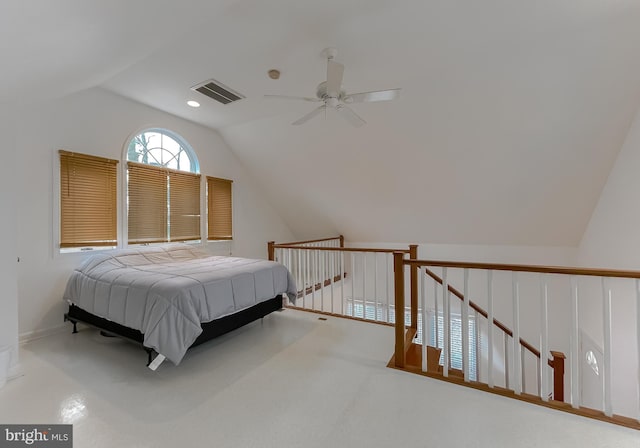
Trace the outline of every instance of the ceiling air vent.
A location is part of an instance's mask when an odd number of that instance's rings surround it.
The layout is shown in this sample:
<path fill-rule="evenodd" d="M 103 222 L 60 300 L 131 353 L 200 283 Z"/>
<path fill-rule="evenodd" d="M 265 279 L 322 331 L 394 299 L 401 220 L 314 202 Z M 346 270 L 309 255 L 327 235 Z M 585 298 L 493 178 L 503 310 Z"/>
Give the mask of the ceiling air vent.
<path fill-rule="evenodd" d="M 225 86 L 221 83 L 212 79 L 192 87 L 192 89 L 201 93 L 223 104 L 228 104 L 239 100 L 245 98 L 245 96 Z"/>

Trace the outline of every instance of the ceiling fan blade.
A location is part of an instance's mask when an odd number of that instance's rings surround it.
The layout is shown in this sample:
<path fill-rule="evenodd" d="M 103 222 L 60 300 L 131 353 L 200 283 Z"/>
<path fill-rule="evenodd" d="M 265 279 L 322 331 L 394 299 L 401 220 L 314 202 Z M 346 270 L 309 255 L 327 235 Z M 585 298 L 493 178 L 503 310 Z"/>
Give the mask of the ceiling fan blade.
<path fill-rule="evenodd" d="M 401 88 L 384 90 L 377 91 L 357 93 L 349 95 L 344 98 L 344 102 L 349 104 L 353 103 L 370 102 L 383 101 L 394 100 L 398 98 L 400 94 Z"/>
<path fill-rule="evenodd" d="M 367 123 L 351 109 L 343 105 L 339 105 L 336 109 L 349 123 L 355 127 L 360 127 Z"/>
<path fill-rule="evenodd" d="M 328 59 L 327 72 L 327 82 L 326 87 L 328 95 L 337 97 L 340 92 L 343 77 L 344 67 L 343 65 L 331 59 Z"/>
<path fill-rule="evenodd" d="M 317 102 L 321 101 L 321 100 L 317 98 L 303 97 L 294 96 L 280 95 L 264 95 L 265 98 L 290 100 L 294 100 L 312 102 Z"/>
<path fill-rule="evenodd" d="M 299 119 L 292 123 L 292 125 L 299 125 L 303 124 L 322 112 L 322 111 L 326 109 L 326 105 L 323 105 L 313 110 Z"/>

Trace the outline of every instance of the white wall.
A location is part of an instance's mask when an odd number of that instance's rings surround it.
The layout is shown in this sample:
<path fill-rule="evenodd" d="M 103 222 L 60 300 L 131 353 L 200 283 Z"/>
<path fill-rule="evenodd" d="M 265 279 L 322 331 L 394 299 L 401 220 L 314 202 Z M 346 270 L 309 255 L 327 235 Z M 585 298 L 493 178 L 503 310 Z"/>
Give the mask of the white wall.
<path fill-rule="evenodd" d="M 578 265 L 618 269 L 640 270 L 640 203 L 638 198 L 640 193 L 640 109 L 637 113 L 595 208 L 578 250 L 577 259 Z M 638 368 L 636 328 L 636 300 L 632 281 L 617 280 L 612 282 L 613 291 L 612 300 L 613 339 L 614 343 L 612 357 L 614 372 L 623 370 L 631 373 L 613 383 L 614 400 L 618 396 L 622 402 L 636 388 L 637 376 L 633 374 Z M 603 315 L 602 294 L 598 285 L 583 291 L 580 302 L 583 327 L 594 341 L 602 347 L 603 341 Z"/>
<path fill-rule="evenodd" d="M 578 262 L 584 265 L 624 269 L 640 269 L 640 209 L 638 197 L 640 192 L 640 111 L 638 111 L 599 199 L 579 247 Z"/>
<path fill-rule="evenodd" d="M 19 327 L 21 336 L 30 336 L 62 325 L 63 305 L 61 298 L 68 276 L 73 268 L 84 258 L 84 254 L 58 254 L 54 246 L 54 228 L 58 218 L 54 215 L 53 202 L 56 197 L 54 193 L 53 168 L 58 148 L 122 160 L 123 149 L 129 137 L 138 131 L 148 127 L 157 127 L 170 129 L 185 138 L 197 153 L 202 174 L 234 179 L 234 240 L 231 246 L 233 255 L 266 259 L 266 242 L 270 240 L 291 240 L 293 236 L 285 224 L 266 201 L 243 167 L 219 135 L 214 131 L 99 89 L 90 89 L 58 100 L 22 109 L 15 118 L 16 144 L 13 148 L 18 155 L 16 176 L 18 180 L 19 204 L 17 209 L 19 222 L 17 245 L 22 260 L 18 269 L 19 313 Z M 215 253 L 229 253 L 229 243 L 209 243 L 208 248 Z"/>
<path fill-rule="evenodd" d="M 15 145 L 15 134 L 11 116 L 8 108 L 0 104 L 0 133 L 3 137 L 3 144 L 0 151 L 4 168 L 0 181 L 0 209 L 3 210 L 0 224 L 0 282 L 2 286 L 0 297 L 0 347 L 7 346 L 11 347 L 11 375 L 16 373 L 18 362 L 18 353 L 17 349 L 18 337 L 18 327 L 17 323 L 18 309 L 17 280 L 17 257 L 15 233 L 16 229 L 16 216 L 11 212 L 15 209 L 16 199 L 14 182 L 17 178 L 14 168 L 16 156 Z"/>

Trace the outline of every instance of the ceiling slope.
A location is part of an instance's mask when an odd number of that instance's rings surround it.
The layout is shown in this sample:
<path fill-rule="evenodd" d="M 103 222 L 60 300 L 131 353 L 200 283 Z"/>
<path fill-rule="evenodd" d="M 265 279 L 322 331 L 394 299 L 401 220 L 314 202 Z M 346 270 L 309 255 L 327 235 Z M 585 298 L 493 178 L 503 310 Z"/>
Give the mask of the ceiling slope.
<path fill-rule="evenodd" d="M 61 0 L 67 11 L 47 10 L 61 27 L 41 21 L 44 31 L 20 40 L 19 27 L 12 25 L 14 45 L 7 45 L 15 63 L 19 49 L 39 48 L 51 33 L 51 50 L 24 64 L 26 75 L 13 68 L 0 79 L 20 88 L 32 73 L 47 73 L 61 89 L 93 83 L 124 96 L 219 130 L 299 237 L 339 233 L 363 241 L 577 246 L 640 101 L 640 3 L 634 0 L 457 1 L 355 0 L 304 2 L 289 0 L 208 2 L 192 0 L 185 2 L 140 2 L 151 11 L 151 19 L 125 1 L 86 3 Z M 326 62 L 319 52 L 330 45 L 339 48 L 337 60 L 345 65 L 344 89 L 353 92 L 403 87 L 401 98 L 395 102 L 352 105 L 368 124 L 356 130 L 330 112 L 297 128 L 289 124 L 312 109 L 314 104 L 265 100 L 264 94 L 311 96 L 326 74 Z M 221 106 L 189 88 L 212 77 L 247 97 L 232 104 Z M 72 6 L 79 6 L 81 24 L 95 18 L 85 29 L 76 22 Z M 59 59 L 48 54 L 69 47 L 75 50 Z M 198 99 L 203 105 L 197 110 L 186 107 L 186 99 Z M 271 67 L 283 72 L 277 82 L 266 75 Z M 129 16 L 146 18 L 132 23 Z M 21 3 L 9 0 L 14 9 Z"/>
<path fill-rule="evenodd" d="M 170 0 L 54 0 L 1 0 L 0 5 L 0 102 L 32 103 L 42 99 L 50 99 L 98 85 L 129 66 L 183 35 L 194 27 L 200 26 L 211 16 L 225 10 L 234 1 L 184 0 L 178 2 Z"/>
<path fill-rule="evenodd" d="M 357 110 L 370 124 L 355 130 L 331 115 L 298 129 L 288 125 L 305 107 L 291 106 L 288 112 L 222 128 L 222 135 L 265 186 L 294 232 L 303 237 L 336 231 L 361 241 L 427 241 L 436 243 L 577 246 L 640 102 L 640 61 L 632 55 L 640 49 L 640 11 L 637 4 L 582 5 L 562 10 L 550 3 L 511 7 L 494 2 L 492 11 L 475 10 L 468 4 L 456 11 L 441 9 L 385 11 L 352 20 L 360 26 L 357 41 L 349 36 L 354 23 L 346 24 L 339 34 L 350 90 L 362 90 L 403 86 L 403 96 L 397 103 L 358 105 Z M 323 72 L 319 69 L 317 77 L 309 79 L 306 91 L 292 82 L 281 91 L 308 95 Z M 297 61 L 318 60 L 312 55 Z M 390 21 L 392 31 L 382 25 Z"/>

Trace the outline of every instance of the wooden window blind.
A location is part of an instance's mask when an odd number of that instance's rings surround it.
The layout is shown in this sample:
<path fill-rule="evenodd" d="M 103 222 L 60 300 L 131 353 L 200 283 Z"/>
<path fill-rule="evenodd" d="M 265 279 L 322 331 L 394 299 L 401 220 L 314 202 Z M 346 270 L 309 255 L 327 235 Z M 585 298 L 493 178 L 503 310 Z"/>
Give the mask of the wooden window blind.
<path fill-rule="evenodd" d="M 117 242 L 117 167 L 118 161 L 104 158 L 81 154 L 60 150 L 60 183 L 61 187 L 60 204 L 61 223 L 60 228 L 60 248 L 66 248 L 100 246 L 115 246 Z"/>
<path fill-rule="evenodd" d="M 167 197 L 168 187 L 167 173 L 166 169 L 147 165 L 128 162 L 128 240 L 130 244 L 136 244 L 162 242 L 168 242 L 167 220 L 168 216 L 168 201 Z"/>
<path fill-rule="evenodd" d="M 232 181 L 230 180 L 211 177 L 207 177 L 207 189 L 208 197 L 207 201 L 208 209 L 208 240 L 232 240 Z"/>
<path fill-rule="evenodd" d="M 192 173 L 169 171 L 169 189 L 170 193 L 169 234 L 171 241 L 182 241 L 197 240 L 201 238 L 200 225 L 200 175 Z"/>
<path fill-rule="evenodd" d="M 166 168 L 128 162 L 128 222 L 129 244 L 155 243 L 160 242 L 197 240 L 201 238 L 200 225 L 200 174 L 171 170 Z"/>

